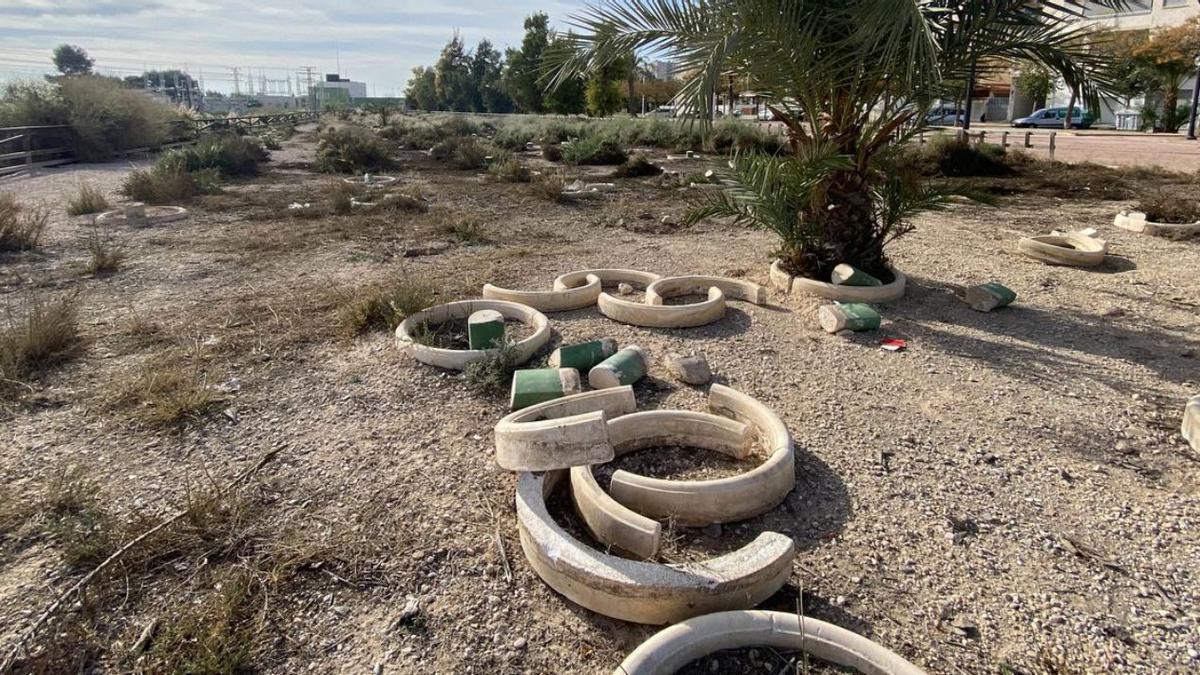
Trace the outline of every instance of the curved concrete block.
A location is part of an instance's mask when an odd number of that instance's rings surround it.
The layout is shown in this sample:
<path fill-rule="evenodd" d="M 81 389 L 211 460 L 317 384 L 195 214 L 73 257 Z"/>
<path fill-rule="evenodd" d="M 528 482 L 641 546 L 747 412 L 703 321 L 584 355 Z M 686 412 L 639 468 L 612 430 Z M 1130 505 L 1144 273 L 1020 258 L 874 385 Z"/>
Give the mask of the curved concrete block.
<path fill-rule="evenodd" d="M 1184 239 L 1195 236 L 1200 236 L 1200 222 L 1179 224 L 1175 223 L 1161 223 L 1147 220 L 1145 212 L 1121 212 L 1114 218 L 1114 225 L 1121 228 L 1136 232 L 1173 239 Z"/>
<path fill-rule="evenodd" d="M 609 440 L 617 456 L 647 447 L 662 446 L 681 446 L 707 448 L 741 459 L 749 452 L 751 436 L 748 426 L 724 417 L 702 413 L 674 410 L 656 410 L 629 414 L 608 421 Z M 589 466 L 575 466 L 570 473 L 572 498 L 576 508 L 594 538 L 604 544 L 644 559 L 652 558 L 657 552 L 661 539 L 661 524 L 623 506 L 601 488 Z"/>
<path fill-rule="evenodd" d="M 186 208 L 179 206 L 146 206 L 138 204 L 133 204 L 128 207 L 115 209 L 97 215 L 95 221 L 96 225 L 127 225 L 141 227 L 161 224 L 181 220 L 187 217 L 188 213 Z"/>
<path fill-rule="evenodd" d="M 777 591 L 790 577 L 795 550 L 791 538 L 774 532 L 765 532 L 741 549 L 706 561 L 669 566 L 655 563 L 627 560 L 600 552 L 576 540 L 555 523 L 545 506 L 545 498 L 565 475 L 566 471 L 554 471 L 543 474 L 521 473 L 517 483 L 516 504 L 520 538 L 525 556 L 535 571 L 547 584 L 572 601 L 600 614 L 627 621 L 649 624 L 663 624 L 717 611 L 753 607 Z"/>
<path fill-rule="evenodd" d="M 611 286 L 626 283 L 636 286 L 645 287 L 662 277 L 657 274 L 637 270 L 623 269 L 591 269 L 569 272 L 554 279 L 553 290 L 562 290 L 579 286 L 589 276 L 597 276 L 603 285 Z"/>
<path fill-rule="evenodd" d="M 727 411 L 754 424 L 768 452 L 767 460 L 748 472 L 735 476 L 711 480 L 691 481 L 650 478 L 622 470 L 615 472 L 608 490 L 614 500 L 642 515 L 658 519 L 673 518 L 676 523 L 685 526 L 701 527 L 714 523 L 734 522 L 760 515 L 781 503 L 795 486 L 794 448 L 786 428 L 772 411 L 752 398 L 721 385 L 713 385 L 710 395 L 710 407 L 714 410 Z M 698 446 L 733 454 L 721 448 L 718 436 L 712 436 L 712 444 Z M 610 427 L 610 440 L 616 445 L 619 441 Z M 749 436 L 741 440 L 743 457 Z"/>
<path fill-rule="evenodd" d="M 417 343 L 412 336 L 415 328 L 424 323 L 435 325 L 457 319 L 466 319 L 472 314 L 481 310 L 495 310 L 507 319 L 519 321 L 534 328 L 533 334 L 513 346 L 518 366 L 526 361 L 549 340 L 551 332 L 549 321 L 542 313 L 530 307 L 517 303 L 495 300 L 465 300 L 434 306 L 407 317 L 396 329 L 396 339 L 399 347 L 420 362 L 447 369 L 462 370 L 471 363 L 485 358 L 497 349 L 475 350 L 459 350 L 434 347 Z"/>
<path fill-rule="evenodd" d="M 500 420 L 494 428 L 494 435 L 497 464 L 505 469 L 515 471 L 542 471 L 610 461 L 615 456 L 608 434 L 607 420 L 633 412 L 637 406 L 632 387 L 625 386 L 572 395 L 533 405 L 510 414 Z"/>
<path fill-rule="evenodd" d="M 690 275 L 690 276 L 665 277 L 651 283 L 646 290 L 646 304 L 662 305 L 664 298 L 704 293 L 711 287 L 718 287 L 727 299 L 742 300 L 761 306 L 767 302 L 766 288 L 749 281 L 713 276 Z"/>
<path fill-rule="evenodd" d="M 826 622 L 790 613 L 751 610 L 713 613 L 684 621 L 662 630 L 641 644 L 613 671 L 613 675 L 671 675 L 692 661 L 721 650 L 760 646 L 789 650 L 802 650 L 819 659 L 869 675 L 924 675 L 924 671 L 897 654 L 860 635 Z"/>
<path fill-rule="evenodd" d="M 725 311 L 725 301 L 723 292 L 716 286 L 709 288 L 707 300 L 687 305 L 656 305 L 634 302 L 602 292 L 599 297 L 598 304 L 601 313 L 609 318 L 622 323 L 646 327 L 671 328 L 683 328 L 707 325 L 721 319 Z"/>
<path fill-rule="evenodd" d="M 602 290 L 601 278 L 593 274 L 588 274 L 579 279 L 571 278 L 573 282 L 578 281 L 575 285 L 547 291 L 527 291 L 507 289 L 485 283 L 482 295 L 486 298 L 521 303 L 544 312 L 555 312 L 572 310 L 586 307 L 596 304 L 597 299 Z"/>
<path fill-rule="evenodd" d="M 1077 233 L 1067 233 L 1059 235 L 1045 235 L 1023 238 L 1019 241 L 1018 248 L 1022 254 L 1044 263 L 1056 265 L 1090 267 L 1103 264 L 1108 246 L 1105 242 Z"/>
<path fill-rule="evenodd" d="M 892 282 L 878 286 L 856 286 L 838 285 L 813 279 L 791 275 L 780 267 L 778 260 L 771 264 L 769 276 L 772 286 L 787 293 L 801 293 L 843 302 L 881 303 L 895 301 L 903 296 L 906 288 L 906 276 L 899 270 L 892 268 L 894 278 Z"/>
<path fill-rule="evenodd" d="M 1189 400 L 1185 408 L 1181 429 L 1182 435 L 1188 442 L 1194 451 L 1200 452 L 1200 394 Z"/>

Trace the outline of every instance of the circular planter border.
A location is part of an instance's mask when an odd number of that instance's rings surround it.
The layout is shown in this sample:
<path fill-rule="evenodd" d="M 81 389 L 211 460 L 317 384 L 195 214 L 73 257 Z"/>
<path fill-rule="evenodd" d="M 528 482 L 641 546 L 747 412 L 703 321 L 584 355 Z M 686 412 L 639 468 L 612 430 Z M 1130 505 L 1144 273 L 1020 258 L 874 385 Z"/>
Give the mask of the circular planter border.
<path fill-rule="evenodd" d="M 184 219 L 188 216 L 188 210 L 181 206 L 157 206 L 147 205 L 145 219 L 140 221 L 130 221 L 126 218 L 124 208 L 113 209 L 102 213 L 96 216 L 95 221 L 96 225 L 128 225 L 132 227 L 145 227 L 177 221 Z"/>
<path fill-rule="evenodd" d="M 820 620 L 791 613 L 754 610 L 713 613 L 687 620 L 659 631 L 640 645 L 624 659 L 612 675 L 671 675 L 690 662 L 717 651 L 743 647 L 764 646 L 790 650 L 802 650 L 820 659 L 870 675 L 924 675 L 924 671 L 894 652 L 856 633 Z"/>
<path fill-rule="evenodd" d="M 907 279 L 901 271 L 893 267 L 891 270 L 895 278 L 892 282 L 879 286 L 850 286 L 834 284 L 792 275 L 782 269 L 777 259 L 771 264 L 769 278 L 772 286 L 787 293 L 801 293 L 836 301 L 849 302 L 880 303 L 891 302 L 899 299 L 904 295 Z"/>
<path fill-rule="evenodd" d="M 718 287 L 727 299 L 740 300 L 763 306 L 767 301 L 766 289 L 755 283 L 749 281 L 715 276 L 689 275 L 683 276 L 662 277 L 647 285 L 645 303 L 652 305 L 662 305 L 664 299 L 669 297 L 707 292 L 710 287 Z"/>
<path fill-rule="evenodd" d="M 516 507 L 521 546 L 528 562 L 543 581 L 573 602 L 598 613 L 614 618 L 644 624 L 666 624 L 713 612 L 753 607 L 777 591 L 791 575 L 796 546 L 791 538 L 775 532 L 765 532 L 738 550 L 712 559 L 670 566 L 655 563 L 629 560 L 603 553 L 578 541 L 556 523 L 546 508 L 545 499 L 568 472 L 560 470 L 537 474 L 524 472 L 517 478 Z"/>
<path fill-rule="evenodd" d="M 1173 239 L 1184 239 L 1195 236 L 1200 236 L 1200 222 L 1180 224 L 1148 221 L 1145 214 L 1140 212 L 1126 212 L 1122 211 L 1115 216 L 1114 225 L 1125 230 Z"/>
<path fill-rule="evenodd" d="M 1026 256 L 1047 264 L 1080 267 L 1092 267 L 1102 264 L 1105 259 L 1107 247 L 1105 242 L 1075 233 L 1053 234 L 1022 238 L 1018 244 L 1018 250 Z M 1060 244 L 1068 244 L 1073 248 L 1068 248 Z"/>
<path fill-rule="evenodd" d="M 597 303 L 601 313 L 613 320 L 622 323 L 644 327 L 667 328 L 686 328 L 707 325 L 723 318 L 725 311 L 725 300 L 723 292 L 714 286 L 708 289 L 707 299 L 700 302 L 683 305 L 655 305 L 630 301 L 602 292 Z"/>
<path fill-rule="evenodd" d="M 584 284 L 588 276 L 595 276 L 599 278 L 602 285 L 616 285 L 623 282 L 642 287 L 646 286 L 663 277 L 654 273 L 629 269 L 585 269 L 566 273 L 559 276 L 553 281 L 553 289 L 557 291 L 571 289 Z"/>
<path fill-rule="evenodd" d="M 510 471 L 543 471 L 568 468 L 573 466 L 611 461 L 615 455 L 608 436 L 607 420 L 634 412 L 636 401 L 630 385 L 575 394 L 540 403 L 511 413 L 500 420 L 493 429 L 497 464 Z"/>
<path fill-rule="evenodd" d="M 437 325 L 454 319 L 466 319 L 473 313 L 480 310 L 489 309 L 497 311 L 507 319 L 519 321 L 534 328 L 534 334 L 515 344 L 516 364 L 523 364 L 550 339 L 551 331 L 550 324 L 545 315 L 533 308 L 518 303 L 484 299 L 458 301 L 430 307 L 406 318 L 397 328 L 395 333 L 398 346 L 418 361 L 430 365 L 453 370 L 462 370 L 471 363 L 485 358 L 498 350 L 458 350 L 433 347 L 417 343 L 412 337 L 412 329 L 424 321 Z"/>
<path fill-rule="evenodd" d="M 343 182 L 349 184 L 362 186 L 368 188 L 379 188 L 389 186 L 398 182 L 399 178 L 395 176 L 383 175 L 371 175 L 370 180 L 366 181 L 364 176 L 357 176 L 342 178 Z"/>

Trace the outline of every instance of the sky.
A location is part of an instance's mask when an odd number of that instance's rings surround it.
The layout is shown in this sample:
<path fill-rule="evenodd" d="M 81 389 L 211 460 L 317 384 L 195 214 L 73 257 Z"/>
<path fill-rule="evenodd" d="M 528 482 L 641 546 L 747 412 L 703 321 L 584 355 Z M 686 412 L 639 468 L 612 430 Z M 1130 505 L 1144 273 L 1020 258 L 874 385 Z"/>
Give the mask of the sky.
<path fill-rule="evenodd" d="M 84 47 L 95 60 L 98 72 L 115 75 L 139 74 L 146 69 L 181 68 L 202 81 L 206 89 L 233 92 L 233 67 L 237 67 L 241 91 L 247 91 L 249 77 L 257 88 L 265 77 L 272 93 L 285 93 L 289 78 L 294 88 L 302 67 L 312 66 L 317 78 L 339 70 L 344 77 L 368 83 L 368 94 L 382 96 L 401 95 L 413 67 L 435 63 L 442 47 L 457 29 L 470 49 L 485 36 L 499 48 L 520 45 L 524 16 L 540 10 L 550 15 L 552 25 L 565 30 L 569 17 L 584 7 L 584 0 L 360 0 L 352 2 L 301 0 L 0 0 L 0 80 L 31 79 L 54 70 L 49 56 L 56 45 L 66 42 Z"/>

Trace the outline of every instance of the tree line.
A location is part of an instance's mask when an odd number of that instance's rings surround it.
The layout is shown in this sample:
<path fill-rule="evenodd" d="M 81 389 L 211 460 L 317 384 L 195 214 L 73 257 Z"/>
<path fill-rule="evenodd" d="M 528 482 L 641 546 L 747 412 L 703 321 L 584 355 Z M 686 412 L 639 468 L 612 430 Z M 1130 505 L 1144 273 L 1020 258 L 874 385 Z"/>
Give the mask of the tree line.
<path fill-rule="evenodd" d="M 473 51 L 469 51 L 457 33 L 448 41 L 435 65 L 415 67 L 406 91 L 407 104 L 415 109 L 465 112 L 582 114 L 606 116 L 624 109 L 636 113 L 644 98 L 649 106 L 666 104 L 679 88 L 676 82 L 656 80 L 652 71 L 632 53 L 585 77 L 570 78 L 552 90 L 546 90 L 544 77 L 555 54 L 571 48 L 569 36 L 552 31 L 547 14 L 539 12 L 527 17 L 524 22 L 525 33 L 519 47 L 506 49 L 503 55 L 486 38 L 480 41 Z"/>

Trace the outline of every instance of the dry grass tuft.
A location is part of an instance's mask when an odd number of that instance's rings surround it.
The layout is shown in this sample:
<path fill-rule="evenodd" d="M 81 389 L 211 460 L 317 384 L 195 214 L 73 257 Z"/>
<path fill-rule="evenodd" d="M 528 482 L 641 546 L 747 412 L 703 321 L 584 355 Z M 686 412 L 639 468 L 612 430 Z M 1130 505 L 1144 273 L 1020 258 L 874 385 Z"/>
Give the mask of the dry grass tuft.
<path fill-rule="evenodd" d="M 198 359 L 182 360 L 164 360 L 150 363 L 122 387 L 118 391 L 114 402 L 115 406 L 128 409 L 133 417 L 148 426 L 155 427 L 180 428 L 190 423 L 197 423 L 216 411 L 225 397 L 215 389 Z"/>
<path fill-rule="evenodd" d="M 537 197 L 546 201 L 561 203 L 566 203 L 568 199 L 563 193 L 566 183 L 560 172 L 546 172 L 532 181 L 530 187 L 532 193 Z"/>
<path fill-rule="evenodd" d="M 103 193 L 88 183 L 82 183 L 74 194 L 67 197 L 67 205 L 66 210 L 68 215 L 75 216 L 100 213 L 109 209 L 110 205 Z"/>
<path fill-rule="evenodd" d="M 487 357 L 469 364 L 464 371 L 468 386 L 478 394 L 492 396 L 501 396 L 507 393 L 511 382 L 514 371 L 518 368 L 517 358 L 517 350 L 512 342 L 506 341 L 502 347 L 489 353 Z"/>
<path fill-rule="evenodd" d="M 125 256 L 123 252 L 113 244 L 113 240 L 110 234 L 97 226 L 92 226 L 87 243 L 90 258 L 85 268 L 86 273 L 98 276 L 113 274 L 119 267 Z"/>
<path fill-rule="evenodd" d="M 339 292 L 337 320 L 343 334 L 352 337 L 374 330 L 392 331 L 407 317 L 433 304 L 435 293 L 431 287 L 423 283 L 404 278 L 390 283 L 372 283 Z"/>
<path fill-rule="evenodd" d="M 441 208 L 431 211 L 429 218 L 429 224 L 432 231 L 438 235 L 449 236 L 460 242 L 470 244 L 484 243 L 488 240 L 485 234 L 481 218 L 476 215 L 450 209 Z"/>
<path fill-rule="evenodd" d="M 82 347 L 82 340 L 79 330 L 75 295 L 67 295 L 48 302 L 36 296 L 32 296 L 22 317 L 15 315 L 10 307 L 7 313 L 6 324 L 0 332 L 0 396 L 14 395 L 29 378 L 44 370 L 76 356 Z"/>
<path fill-rule="evenodd" d="M 0 252 L 29 250 L 36 247 L 48 223 L 49 213 L 46 209 L 38 207 L 32 208 L 22 207 L 11 194 L 0 194 Z"/>

